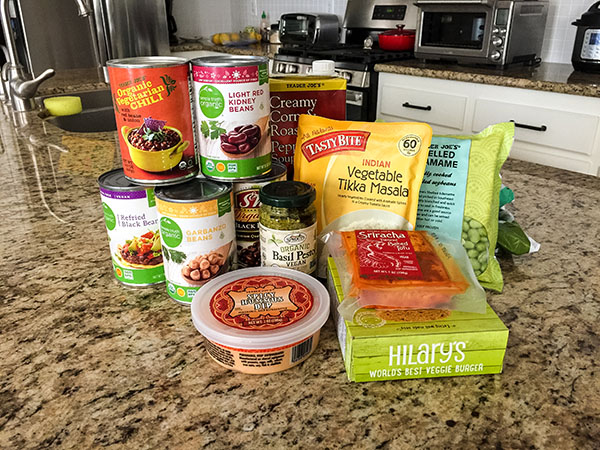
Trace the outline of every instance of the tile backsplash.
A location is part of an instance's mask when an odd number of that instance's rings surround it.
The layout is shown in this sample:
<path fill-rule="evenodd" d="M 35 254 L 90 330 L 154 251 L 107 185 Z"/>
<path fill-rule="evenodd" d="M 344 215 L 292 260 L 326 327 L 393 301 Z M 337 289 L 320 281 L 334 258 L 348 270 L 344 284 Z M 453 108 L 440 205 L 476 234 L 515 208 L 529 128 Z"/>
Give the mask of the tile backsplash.
<path fill-rule="evenodd" d="M 345 12 L 346 0 L 174 0 L 173 13 L 178 27 L 177 36 L 188 38 L 207 37 L 215 33 L 242 29 L 248 25 L 259 26 L 261 13 L 265 11 L 270 24 L 276 22 L 283 12 L 305 12 L 332 13 L 338 15 L 341 23 Z M 545 62 L 570 63 L 576 29 L 571 23 L 579 18 L 596 0 L 550 0 L 545 39 L 541 56 Z"/>

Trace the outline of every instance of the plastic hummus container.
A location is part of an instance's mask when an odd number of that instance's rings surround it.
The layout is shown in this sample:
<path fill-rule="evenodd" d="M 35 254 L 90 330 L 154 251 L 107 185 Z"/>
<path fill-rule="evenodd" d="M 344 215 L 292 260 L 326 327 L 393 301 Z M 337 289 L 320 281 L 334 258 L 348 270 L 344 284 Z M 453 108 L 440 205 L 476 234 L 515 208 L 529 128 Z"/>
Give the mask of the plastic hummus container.
<path fill-rule="evenodd" d="M 294 366 L 307 359 L 317 346 L 321 329 L 329 316 L 329 294 L 323 285 L 311 276 L 295 270 L 276 267 L 257 267 L 242 269 L 224 274 L 202 286 L 195 295 L 191 305 L 192 320 L 196 328 L 207 340 L 207 348 L 210 355 L 217 363 L 227 368 L 250 374 L 262 374 L 278 372 Z"/>

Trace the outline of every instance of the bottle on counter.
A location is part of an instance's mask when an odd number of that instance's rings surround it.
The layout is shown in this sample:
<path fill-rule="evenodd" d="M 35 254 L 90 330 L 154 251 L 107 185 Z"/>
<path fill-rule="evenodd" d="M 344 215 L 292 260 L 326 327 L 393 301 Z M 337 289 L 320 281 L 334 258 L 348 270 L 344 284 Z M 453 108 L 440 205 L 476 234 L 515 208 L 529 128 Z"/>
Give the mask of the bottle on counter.
<path fill-rule="evenodd" d="M 279 181 L 263 186 L 260 190 L 259 197 L 261 202 L 259 227 L 261 255 L 261 265 L 266 266 L 278 266 L 297 270 L 310 274 L 315 273 L 317 264 L 316 211 L 314 204 L 316 197 L 315 188 L 306 183 L 295 181 Z"/>
<path fill-rule="evenodd" d="M 261 36 L 261 38 L 263 42 L 269 42 L 270 26 L 265 11 L 263 10 L 259 27 L 259 32 Z"/>

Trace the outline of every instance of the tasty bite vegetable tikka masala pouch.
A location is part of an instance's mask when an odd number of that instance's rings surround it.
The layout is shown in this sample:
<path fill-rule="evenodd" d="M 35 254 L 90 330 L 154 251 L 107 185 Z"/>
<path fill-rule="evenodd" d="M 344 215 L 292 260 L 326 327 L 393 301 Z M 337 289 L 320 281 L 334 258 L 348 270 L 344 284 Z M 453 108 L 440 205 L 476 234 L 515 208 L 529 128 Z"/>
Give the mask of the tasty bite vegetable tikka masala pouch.
<path fill-rule="evenodd" d="M 419 192 L 425 169 L 432 133 L 431 127 L 423 123 L 376 123 L 332 120 L 316 116 L 301 115 L 298 124 L 298 134 L 294 159 L 294 179 L 311 184 L 316 189 L 317 229 L 320 234 L 335 230 L 346 230 L 379 228 L 412 230 L 415 226 Z"/>

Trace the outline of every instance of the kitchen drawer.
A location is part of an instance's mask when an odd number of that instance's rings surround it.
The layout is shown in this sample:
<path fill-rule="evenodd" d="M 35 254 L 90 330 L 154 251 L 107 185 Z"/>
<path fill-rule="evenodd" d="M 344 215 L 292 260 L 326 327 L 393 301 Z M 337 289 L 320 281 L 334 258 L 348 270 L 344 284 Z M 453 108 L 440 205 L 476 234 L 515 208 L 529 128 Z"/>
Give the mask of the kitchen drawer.
<path fill-rule="evenodd" d="M 494 100 L 482 99 L 477 99 L 473 118 L 472 131 L 478 132 L 491 124 L 513 120 L 517 125 L 515 133 L 515 141 L 553 148 L 588 156 L 593 155 L 595 138 L 599 123 L 599 116 L 572 111 L 552 109 L 533 105 L 502 102 Z M 562 107 L 559 102 L 557 106 Z"/>
<path fill-rule="evenodd" d="M 390 84 L 384 84 L 380 101 L 379 113 L 388 116 L 397 121 L 415 121 L 429 123 L 436 131 L 436 125 L 458 132 L 462 131 L 468 97 L 429 90 L 413 89 Z"/>

